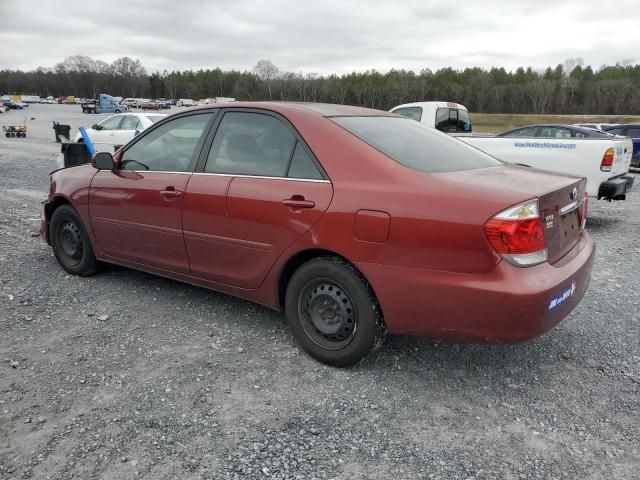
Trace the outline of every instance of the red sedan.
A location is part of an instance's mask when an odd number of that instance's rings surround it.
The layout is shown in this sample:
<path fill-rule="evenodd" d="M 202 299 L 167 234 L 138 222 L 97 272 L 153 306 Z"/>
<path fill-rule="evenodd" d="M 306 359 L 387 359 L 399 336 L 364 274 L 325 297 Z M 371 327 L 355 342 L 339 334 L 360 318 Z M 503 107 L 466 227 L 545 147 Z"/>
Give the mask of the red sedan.
<path fill-rule="evenodd" d="M 62 267 L 71 274 L 90 275 L 104 262 L 115 263 L 239 296 L 284 312 L 297 341 L 314 358 L 335 366 L 353 365 L 381 343 L 386 332 L 490 342 L 520 342 L 545 333 L 572 311 L 587 289 L 595 251 L 594 242 L 584 228 L 587 207 L 584 179 L 507 165 L 451 137 L 406 118 L 376 110 L 334 105 L 270 103 L 236 103 L 189 110 L 162 120 L 114 154 L 98 153 L 90 164 L 59 170 L 52 174 L 49 199 L 43 204 L 41 231 Z"/>

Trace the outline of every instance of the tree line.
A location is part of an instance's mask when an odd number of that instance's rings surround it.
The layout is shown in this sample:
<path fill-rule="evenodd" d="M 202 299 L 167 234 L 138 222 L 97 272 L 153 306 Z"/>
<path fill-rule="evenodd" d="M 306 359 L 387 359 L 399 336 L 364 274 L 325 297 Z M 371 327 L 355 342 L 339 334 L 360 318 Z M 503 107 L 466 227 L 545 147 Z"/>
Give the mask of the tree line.
<path fill-rule="evenodd" d="M 233 97 L 239 100 L 255 101 L 259 100 L 304 101 L 349 104 L 387 110 L 398 104 L 426 100 L 445 100 L 465 104 L 472 112 L 487 113 L 539 114 L 640 114 L 640 65 L 627 61 L 597 69 L 585 65 L 581 58 L 567 60 L 561 64 L 541 70 L 521 67 L 512 72 L 501 68 L 468 68 L 461 70 L 446 68 L 433 71 L 426 68 L 418 72 L 407 70 L 394 70 L 384 73 L 373 70 L 334 75 L 281 71 L 270 60 L 260 60 L 251 71 L 223 70 L 219 68 L 179 71 L 148 72 L 139 59 L 123 57 L 109 63 L 76 54 L 51 67 L 27 71 L 0 69 L 0 93 L 83 97 L 95 98 L 100 92 L 127 97 L 164 98 L 186 98 Z"/>

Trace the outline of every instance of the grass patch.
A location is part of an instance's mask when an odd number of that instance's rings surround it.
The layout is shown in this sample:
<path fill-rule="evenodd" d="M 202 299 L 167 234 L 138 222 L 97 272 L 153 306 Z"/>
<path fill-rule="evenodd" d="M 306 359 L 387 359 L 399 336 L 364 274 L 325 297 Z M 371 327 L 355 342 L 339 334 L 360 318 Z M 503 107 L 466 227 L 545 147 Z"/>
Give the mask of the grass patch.
<path fill-rule="evenodd" d="M 520 115 L 516 114 L 493 114 L 471 113 L 470 116 L 474 133 L 500 133 L 510 129 L 531 124 L 550 123 L 564 124 L 585 123 L 636 123 L 640 122 L 640 116 L 618 115 L 542 115 L 524 114 Z"/>

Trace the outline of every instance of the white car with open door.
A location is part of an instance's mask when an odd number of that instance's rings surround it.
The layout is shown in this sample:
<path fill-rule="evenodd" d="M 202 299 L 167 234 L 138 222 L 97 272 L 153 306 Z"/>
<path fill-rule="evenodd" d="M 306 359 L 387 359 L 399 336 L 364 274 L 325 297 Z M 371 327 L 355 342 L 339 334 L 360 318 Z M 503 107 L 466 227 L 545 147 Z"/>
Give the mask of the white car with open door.
<path fill-rule="evenodd" d="M 167 116 L 166 114 L 144 113 L 126 113 L 111 116 L 101 122 L 85 130 L 93 143 L 97 151 L 106 151 L 113 153 L 115 149 L 127 143 L 139 133 L 143 131 Z M 83 141 L 82 135 L 79 132 L 75 139 L 78 143 Z"/>

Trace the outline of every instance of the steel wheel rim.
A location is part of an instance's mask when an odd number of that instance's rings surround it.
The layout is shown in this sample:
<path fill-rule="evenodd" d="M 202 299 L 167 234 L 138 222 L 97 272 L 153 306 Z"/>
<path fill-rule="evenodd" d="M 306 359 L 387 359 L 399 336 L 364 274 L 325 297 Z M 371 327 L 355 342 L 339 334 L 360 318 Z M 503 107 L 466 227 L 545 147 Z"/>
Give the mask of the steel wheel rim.
<path fill-rule="evenodd" d="M 58 251 L 63 260 L 67 265 L 72 266 L 79 264 L 83 256 L 84 248 L 82 237 L 78 226 L 74 221 L 66 220 L 58 230 L 57 239 Z"/>
<path fill-rule="evenodd" d="M 338 350 L 347 346 L 354 338 L 357 328 L 357 312 L 352 300 L 343 287 L 333 280 L 322 278 L 308 282 L 302 290 L 298 302 L 298 314 L 305 334 L 317 345 L 327 350 Z"/>

